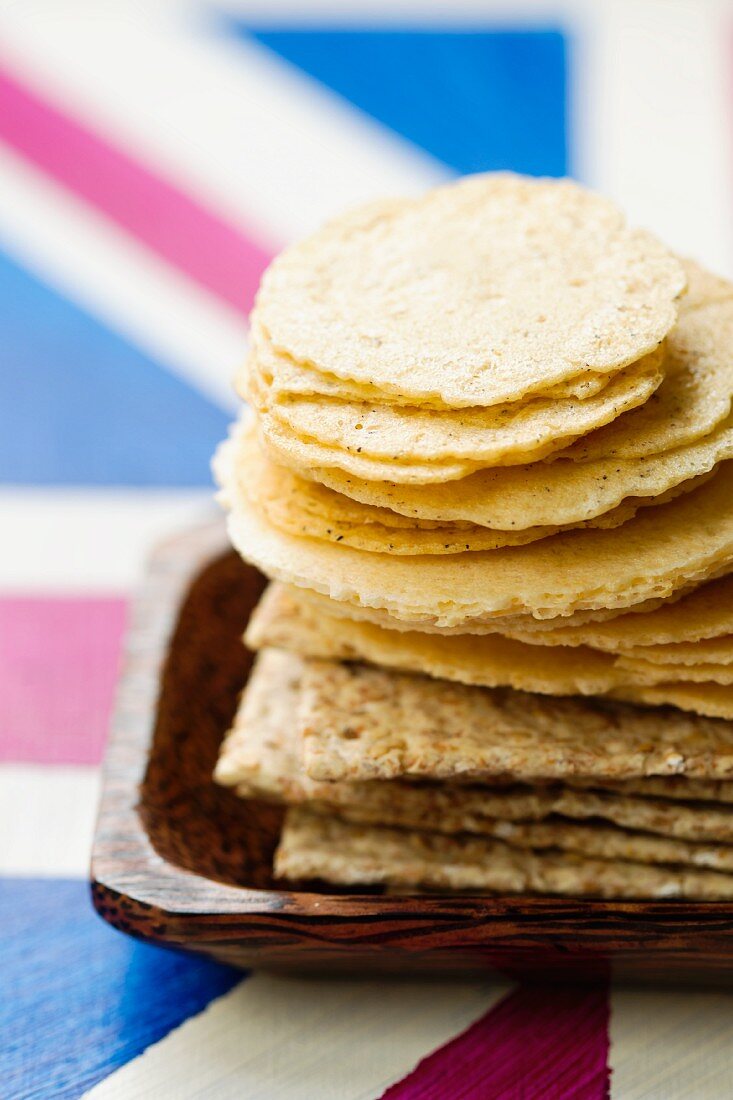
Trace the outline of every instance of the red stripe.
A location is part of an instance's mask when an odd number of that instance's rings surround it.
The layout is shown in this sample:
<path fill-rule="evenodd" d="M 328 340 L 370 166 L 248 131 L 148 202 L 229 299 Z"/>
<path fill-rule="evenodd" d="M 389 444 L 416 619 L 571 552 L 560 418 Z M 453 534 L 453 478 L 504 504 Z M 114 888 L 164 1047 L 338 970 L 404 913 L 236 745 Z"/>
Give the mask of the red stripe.
<path fill-rule="evenodd" d="M 110 598 L 21 598 L 0 599 L 0 760 L 57 764 L 97 764 L 101 759 L 115 689 L 125 614 L 125 600 Z"/>
<path fill-rule="evenodd" d="M 526 986 L 509 995 L 470 1028 L 421 1062 L 409 1076 L 383 1093 L 383 1100 L 496 1100 L 603 1100 L 609 1096 L 608 1042 L 609 997 L 606 986 L 583 989 Z"/>
<path fill-rule="evenodd" d="M 0 138 L 73 193 L 96 208 L 188 277 L 239 310 L 248 310 L 269 257 L 266 252 L 235 227 L 87 127 L 69 117 L 21 83 L 6 70 L 0 69 Z"/>

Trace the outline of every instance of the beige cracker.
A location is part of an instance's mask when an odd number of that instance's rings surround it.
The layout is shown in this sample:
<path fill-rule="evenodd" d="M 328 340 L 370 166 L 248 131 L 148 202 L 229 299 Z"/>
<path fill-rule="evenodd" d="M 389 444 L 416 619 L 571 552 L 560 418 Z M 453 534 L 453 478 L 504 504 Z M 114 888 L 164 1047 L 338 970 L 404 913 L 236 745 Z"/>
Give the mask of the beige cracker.
<path fill-rule="evenodd" d="M 331 375 L 377 386 L 381 390 L 455 406 L 491 405 L 519 398 L 581 374 L 613 371 L 655 350 L 674 324 L 686 277 L 676 259 L 649 233 L 629 228 L 613 204 L 568 181 L 540 181 L 501 174 L 471 177 L 433 191 L 421 199 L 377 203 L 338 218 L 306 240 L 283 252 L 263 276 L 254 317 L 276 351 Z"/>
<path fill-rule="evenodd" d="M 474 890 L 508 894 L 547 894 L 617 898 L 651 898 L 728 899 L 733 897 L 733 875 L 680 867 L 658 867 L 627 861 L 590 859 L 572 852 L 536 851 L 513 848 L 499 840 L 453 836 L 352 824 L 299 807 L 289 810 L 275 858 L 275 875 L 296 880 L 318 879 L 344 885 L 386 884 L 405 887 L 427 887 L 443 891 Z"/>
<path fill-rule="evenodd" d="M 482 689 L 364 666 L 324 662 L 307 662 L 300 713 L 305 771 L 318 780 L 429 779 L 478 779 L 490 775 L 509 775 L 520 781 L 576 776 L 634 780 L 647 775 L 683 775 L 706 779 L 724 779 L 733 775 L 733 724 L 669 711 L 648 711 L 601 701 L 549 698 L 503 689 Z"/>
<path fill-rule="evenodd" d="M 687 585 L 701 582 L 730 565 L 733 554 L 733 463 L 723 463 L 713 477 L 696 490 L 659 507 L 645 510 L 616 530 L 584 530 L 555 535 L 530 545 L 456 556 L 405 557 L 371 553 L 291 535 L 277 530 L 256 511 L 239 485 L 236 473 L 236 446 L 234 438 L 219 449 L 215 472 L 223 489 L 222 500 L 229 509 L 229 534 L 239 553 L 273 578 L 308 588 L 349 604 L 379 608 L 409 623 L 431 622 L 440 627 L 458 627 L 490 616 L 526 613 L 542 619 L 581 609 L 628 607 L 651 598 L 662 598 Z"/>
<path fill-rule="evenodd" d="M 612 528 L 626 522 L 643 506 L 667 502 L 682 492 L 694 489 L 702 482 L 701 478 L 692 479 L 658 497 L 629 497 L 607 513 L 590 520 L 562 528 L 555 525 L 537 526 L 514 530 L 498 530 L 461 522 L 453 524 L 426 520 L 412 520 L 386 509 L 364 505 L 312 481 L 304 479 L 268 459 L 258 442 L 255 425 L 248 425 L 238 435 L 235 473 L 240 489 L 273 526 L 286 533 L 334 542 L 366 551 L 405 555 L 457 553 L 526 544 L 565 529 L 582 526 Z"/>
<path fill-rule="evenodd" d="M 297 590 L 275 585 L 269 589 L 251 619 L 245 639 L 252 650 L 274 645 L 305 656 L 341 660 L 360 660 L 408 672 L 421 672 L 433 677 L 474 686 L 496 687 L 504 685 L 548 695 L 612 693 L 615 697 L 644 702 L 644 693 L 656 693 L 652 703 L 666 703 L 717 717 L 733 717 L 733 690 L 713 684 L 672 683 L 653 687 L 631 684 L 629 673 L 616 668 L 609 656 L 592 650 L 537 649 L 497 636 L 454 635 L 445 637 L 418 632 L 388 630 L 370 623 L 334 617 L 301 597 Z"/>
<path fill-rule="evenodd" d="M 663 381 L 663 345 L 638 363 L 619 371 L 596 396 L 582 398 L 540 398 L 484 408 L 476 407 L 441 411 L 371 402 L 348 402 L 333 398 L 292 398 L 285 401 L 273 401 L 256 359 L 251 360 L 247 396 L 256 408 L 271 415 L 284 429 L 307 443 L 313 442 L 334 449 L 336 467 L 348 471 L 352 470 L 351 454 L 394 464 L 394 479 L 401 480 L 403 465 L 418 462 L 440 463 L 464 460 L 489 466 L 509 466 L 540 459 L 646 402 Z"/>
<path fill-rule="evenodd" d="M 714 841 L 714 846 L 679 845 L 676 861 L 733 869 L 733 846 L 728 850 L 717 845 L 733 840 L 733 810 L 730 806 L 694 805 L 658 798 L 555 786 L 493 788 L 456 784 L 409 783 L 401 781 L 319 782 L 306 776 L 301 763 L 301 741 L 298 718 L 303 664 L 297 656 L 276 650 L 264 650 L 257 659 L 232 728 L 222 745 L 215 775 L 219 783 L 236 787 L 238 795 L 291 803 L 303 802 L 353 821 L 435 830 L 448 833 L 465 832 L 496 836 L 522 846 L 561 846 L 585 844 L 586 854 L 627 857 L 621 846 L 639 838 L 635 832 L 624 834 L 623 829 L 659 834 L 669 841 Z M 641 862 L 658 862 L 675 847 L 654 846 L 649 837 L 636 846 Z M 575 821 L 602 820 L 622 828 L 602 829 L 554 820 L 558 816 Z"/>

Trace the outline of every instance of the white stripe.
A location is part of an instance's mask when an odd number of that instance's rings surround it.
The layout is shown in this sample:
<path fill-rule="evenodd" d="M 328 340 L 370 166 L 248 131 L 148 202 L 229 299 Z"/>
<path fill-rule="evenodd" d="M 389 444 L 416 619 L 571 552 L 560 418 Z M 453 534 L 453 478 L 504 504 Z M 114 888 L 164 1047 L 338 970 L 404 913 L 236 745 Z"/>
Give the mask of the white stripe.
<path fill-rule="evenodd" d="M 256 974 L 86 1094 L 95 1100 L 286 1100 L 370 1100 L 401 1078 L 424 1056 L 468 1026 L 508 990 L 483 984 L 427 983 L 389 983 L 295 979 Z"/>
<path fill-rule="evenodd" d="M 730 137 L 733 94 L 731 80 L 730 5 L 694 0 L 606 0 L 593 6 L 593 20 L 587 22 L 581 57 L 585 109 L 580 117 L 580 137 L 584 147 L 583 164 L 585 180 L 621 203 L 635 223 L 649 227 L 679 253 L 693 256 L 720 273 L 733 276 L 733 156 Z"/>
<path fill-rule="evenodd" d="M 611 997 L 610 1040 L 611 1100 L 720 1100 L 733 1095 L 733 1062 L 730 1055 L 733 1044 L 733 998 L 727 993 L 688 991 L 647 991 L 613 990 Z"/>
<path fill-rule="evenodd" d="M 0 144 L 0 244 L 46 281 L 123 335 L 218 404 L 230 409 L 236 405 L 231 380 L 245 352 L 247 328 L 245 318 L 190 281 L 124 232 Z"/>
<path fill-rule="evenodd" d="M 87 877 L 88 873 L 92 838 L 99 792 L 99 771 L 96 767 L 1 764 L 0 769 L 0 873 L 11 875 Z"/>
<path fill-rule="evenodd" d="M 253 24 L 316 27 L 320 25 L 334 27 L 374 28 L 396 26 L 401 28 L 460 27 L 479 29 L 496 24 L 514 27 L 540 23 L 544 26 L 558 26 L 571 14 L 589 10 L 588 0 L 396 0 L 351 0 L 347 7 L 342 0 L 310 0 L 306 7 L 301 0 L 222 0 L 220 7 L 251 20 Z"/>
<path fill-rule="evenodd" d="M 445 168 L 260 46 L 234 40 L 210 16 L 186 14 L 178 4 L 107 4 L 102 13 L 91 14 L 88 5 L 28 2 L 0 7 L 0 50 L 18 69 L 60 104 L 176 179 L 182 187 L 206 201 L 270 246 L 307 232 L 336 211 L 377 195 L 411 192 L 446 177 Z"/>
<path fill-rule="evenodd" d="M 3 540 L 0 558 L 0 591 L 71 593 L 127 593 L 139 582 L 147 556 L 155 543 L 184 531 L 192 525 L 216 518 L 220 514 L 207 491 L 127 490 L 106 488 L 98 490 L 0 490 L 0 514 L 3 518 Z"/>

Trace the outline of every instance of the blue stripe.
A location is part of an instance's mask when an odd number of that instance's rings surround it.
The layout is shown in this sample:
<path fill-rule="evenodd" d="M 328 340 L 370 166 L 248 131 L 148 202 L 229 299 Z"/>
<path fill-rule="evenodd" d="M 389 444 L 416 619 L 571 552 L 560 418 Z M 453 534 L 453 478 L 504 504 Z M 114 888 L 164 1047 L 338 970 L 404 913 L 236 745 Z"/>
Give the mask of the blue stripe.
<path fill-rule="evenodd" d="M 139 943 L 111 929 L 93 913 L 86 884 L 79 881 L 16 879 L 0 879 L 0 1036 L 0 1094 L 14 1100 L 70 1100 L 77 1097 L 233 987 L 243 976 L 237 971 L 208 961 Z"/>
<path fill-rule="evenodd" d="M 569 172 L 567 93 L 568 43 L 560 29 L 494 29 L 485 26 L 471 30 L 408 30 L 269 28 L 230 18 L 226 21 L 235 34 L 253 38 L 351 103 L 460 173 L 509 168 L 527 174 L 561 176 Z"/>
<path fill-rule="evenodd" d="M 0 482 L 15 484 L 99 486 L 210 486 L 209 460 L 217 441 L 226 433 L 227 414 L 187 385 L 162 365 L 21 267 L 8 256 L 0 253 L 0 330 L 2 334 L 2 357 L 0 361 Z"/>

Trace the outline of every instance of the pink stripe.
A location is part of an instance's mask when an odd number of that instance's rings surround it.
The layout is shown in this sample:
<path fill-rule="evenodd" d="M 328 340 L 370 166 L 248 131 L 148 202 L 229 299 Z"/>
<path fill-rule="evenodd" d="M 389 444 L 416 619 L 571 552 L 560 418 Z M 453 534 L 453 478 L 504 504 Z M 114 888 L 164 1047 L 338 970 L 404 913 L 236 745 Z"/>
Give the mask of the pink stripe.
<path fill-rule="evenodd" d="M 0 599 L 0 760 L 20 762 L 95 764 L 100 761 L 107 730 L 117 674 L 126 603 L 122 599 L 22 598 Z"/>
<path fill-rule="evenodd" d="M 515 1100 L 541 1098 L 545 1100 L 605 1100 L 609 1096 L 608 1041 L 609 997 L 605 986 L 588 989 L 525 987 L 509 995 L 466 1031 L 422 1061 L 410 1075 L 384 1092 L 383 1100 Z"/>
<path fill-rule="evenodd" d="M 23 85 L 6 70 L 0 69 L 0 138 L 48 174 L 124 228 L 170 264 L 238 310 L 249 310 L 262 272 L 270 259 L 267 253 L 236 228 L 88 128 L 69 117 Z"/>

